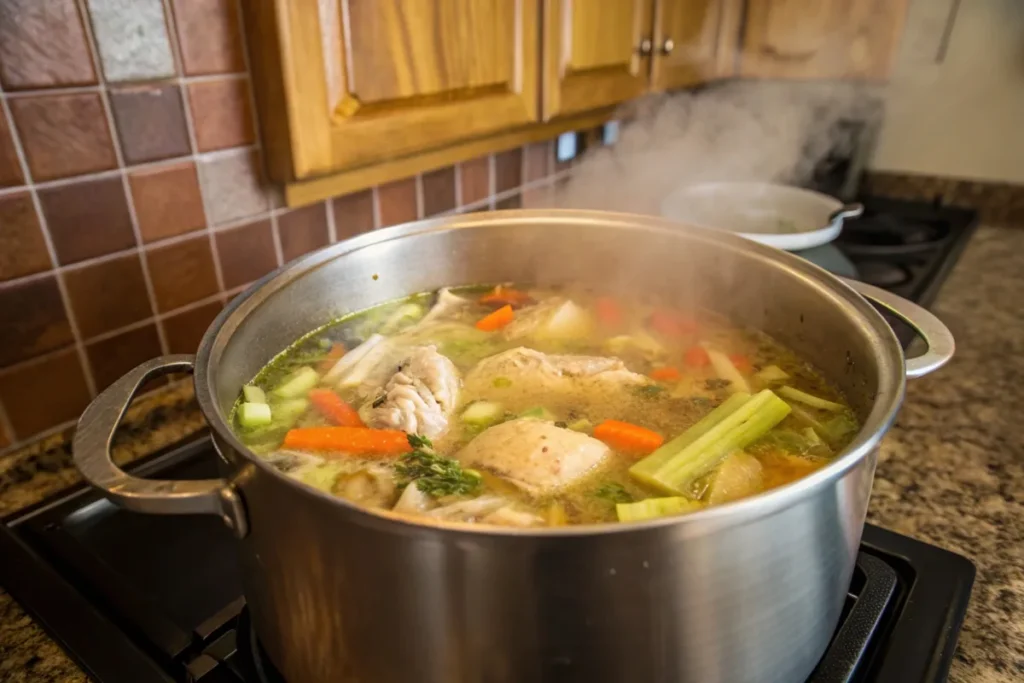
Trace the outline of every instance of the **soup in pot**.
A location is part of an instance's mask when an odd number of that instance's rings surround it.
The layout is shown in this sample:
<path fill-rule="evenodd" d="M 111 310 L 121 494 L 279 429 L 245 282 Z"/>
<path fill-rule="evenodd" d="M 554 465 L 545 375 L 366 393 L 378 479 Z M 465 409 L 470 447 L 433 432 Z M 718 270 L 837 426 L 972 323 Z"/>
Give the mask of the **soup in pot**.
<path fill-rule="evenodd" d="M 830 462 L 852 439 L 859 426 L 844 397 L 809 364 L 761 332 L 740 327 L 710 312 L 684 310 L 590 293 L 501 285 L 428 292 L 350 315 L 306 336 L 268 365 L 243 391 L 230 419 L 241 441 L 273 466 L 308 485 L 351 502 L 430 523 L 454 522 L 520 527 L 635 521 L 689 513 L 757 494 L 801 478 Z"/>

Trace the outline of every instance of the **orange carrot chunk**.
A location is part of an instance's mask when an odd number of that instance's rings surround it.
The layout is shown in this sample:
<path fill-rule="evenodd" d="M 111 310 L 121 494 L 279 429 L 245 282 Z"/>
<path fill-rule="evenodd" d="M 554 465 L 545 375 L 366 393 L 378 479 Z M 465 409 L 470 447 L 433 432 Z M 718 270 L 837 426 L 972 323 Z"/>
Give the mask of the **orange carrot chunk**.
<path fill-rule="evenodd" d="M 616 449 L 638 455 L 646 455 L 657 449 L 664 441 L 663 437 L 654 431 L 630 423 L 614 420 L 606 420 L 594 427 L 593 436 Z"/>
<path fill-rule="evenodd" d="M 701 368 L 706 366 L 710 363 L 710 358 L 706 350 L 702 347 L 698 346 L 694 346 L 687 350 L 684 355 L 684 363 L 688 366 L 694 368 Z"/>
<path fill-rule="evenodd" d="M 622 324 L 623 315 L 621 307 L 617 301 L 610 297 L 601 297 L 596 300 L 595 304 L 596 314 L 601 325 L 607 328 L 617 328 Z"/>
<path fill-rule="evenodd" d="M 658 381 L 668 382 L 677 381 L 680 377 L 680 372 L 677 368 L 669 366 L 655 368 L 650 374 L 650 377 Z"/>
<path fill-rule="evenodd" d="M 752 370 L 752 364 L 749 358 L 743 354 L 730 354 L 729 359 L 741 374 L 749 374 Z"/>
<path fill-rule="evenodd" d="M 404 454 L 412 450 L 406 433 L 398 430 L 373 429 L 362 427 L 333 426 L 335 427 L 317 427 L 292 429 L 287 432 L 283 444 L 285 448 L 320 451 L 336 451 L 361 455 L 386 457 Z"/>
<path fill-rule="evenodd" d="M 520 307 L 533 301 L 532 297 L 528 294 L 510 287 L 505 287 L 501 285 L 497 285 L 491 292 L 481 297 L 479 301 L 481 304 L 501 306 L 510 305 L 514 307 Z"/>
<path fill-rule="evenodd" d="M 318 371 L 322 374 L 329 371 L 341 357 L 343 357 L 346 351 L 344 344 L 335 342 L 331 347 L 325 358 L 318 366 Z"/>
<path fill-rule="evenodd" d="M 698 327 L 695 321 L 689 319 L 674 311 L 663 309 L 658 309 L 653 312 L 650 317 L 648 322 L 652 330 L 665 337 L 676 338 L 696 332 Z"/>
<path fill-rule="evenodd" d="M 494 311 L 478 321 L 475 325 L 477 329 L 490 332 L 498 330 L 511 323 L 514 318 L 514 313 L 511 305 L 506 305 Z"/>
<path fill-rule="evenodd" d="M 338 426 L 353 427 L 365 427 L 357 411 L 332 390 L 326 389 L 314 389 L 309 392 L 308 397 L 315 409 L 326 418 Z"/>

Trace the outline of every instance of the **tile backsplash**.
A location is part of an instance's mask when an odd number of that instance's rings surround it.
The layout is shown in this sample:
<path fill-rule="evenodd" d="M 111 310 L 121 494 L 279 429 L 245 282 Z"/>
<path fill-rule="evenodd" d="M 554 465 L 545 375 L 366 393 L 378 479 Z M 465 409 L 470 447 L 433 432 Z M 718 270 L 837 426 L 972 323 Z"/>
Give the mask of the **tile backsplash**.
<path fill-rule="evenodd" d="M 301 208 L 283 208 L 280 191 L 264 181 L 241 16 L 244 0 L 1 0 L 0 15 L 0 454 L 45 433 L 69 427 L 92 397 L 138 363 L 163 353 L 194 353 L 206 327 L 229 300 L 256 279 L 302 254 L 364 231 L 452 211 L 510 208 L 537 203 L 567 168 L 555 162 L 551 140 L 487 156 Z"/>

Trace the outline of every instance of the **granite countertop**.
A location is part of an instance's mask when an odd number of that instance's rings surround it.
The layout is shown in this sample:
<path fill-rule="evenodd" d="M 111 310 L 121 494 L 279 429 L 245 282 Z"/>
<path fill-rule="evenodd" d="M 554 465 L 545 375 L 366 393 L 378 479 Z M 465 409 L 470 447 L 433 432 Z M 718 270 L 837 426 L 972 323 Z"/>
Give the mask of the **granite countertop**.
<path fill-rule="evenodd" d="M 909 383 L 905 406 L 882 448 L 868 521 L 966 555 L 979 570 L 949 679 L 954 683 L 985 683 L 1024 678 L 1024 514 L 1024 424 L 1014 403 L 1024 397 L 1024 230 L 979 229 L 944 288 L 934 310 L 953 330 L 958 346 L 956 359 L 940 373 Z M 85 682 L 85 675 L 6 593 L 0 590 L 0 679 L 8 683 Z M 203 423 L 186 383 L 142 399 L 129 413 L 128 426 L 117 442 L 114 459 L 124 463 L 198 431 Z M 77 481 L 65 439 L 59 436 L 0 460 L 0 516 L 32 503 Z"/>

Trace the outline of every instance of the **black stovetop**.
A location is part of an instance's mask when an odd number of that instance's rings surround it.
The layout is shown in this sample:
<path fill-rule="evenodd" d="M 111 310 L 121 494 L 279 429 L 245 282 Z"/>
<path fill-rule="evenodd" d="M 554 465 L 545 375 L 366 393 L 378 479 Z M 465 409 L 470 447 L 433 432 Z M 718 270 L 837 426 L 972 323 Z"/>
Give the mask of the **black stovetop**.
<path fill-rule="evenodd" d="M 94 679 L 102 683 L 126 681 L 132 683 L 199 681 L 205 683 L 280 682 L 262 653 L 248 620 L 231 537 L 217 518 L 204 516 L 152 516 L 124 511 L 81 485 L 13 516 L 0 527 L 0 585 L 7 589 Z M 867 524 L 843 616 L 827 652 L 810 680 L 816 683 L 863 682 L 903 683 L 945 680 L 974 578 L 974 566 L 961 556 Z M 848 222 L 835 246 L 853 263 L 861 278 L 927 306 L 957 259 L 975 224 L 973 212 L 928 204 L 867 198 L 865 217 Z M 136 475 L 172 479 L 217 477 L 214 452 L 207 436 L 144 460 L 132 468 Z M 908 326 L 890 319 L 905 346 L 914 335 Z"/>

